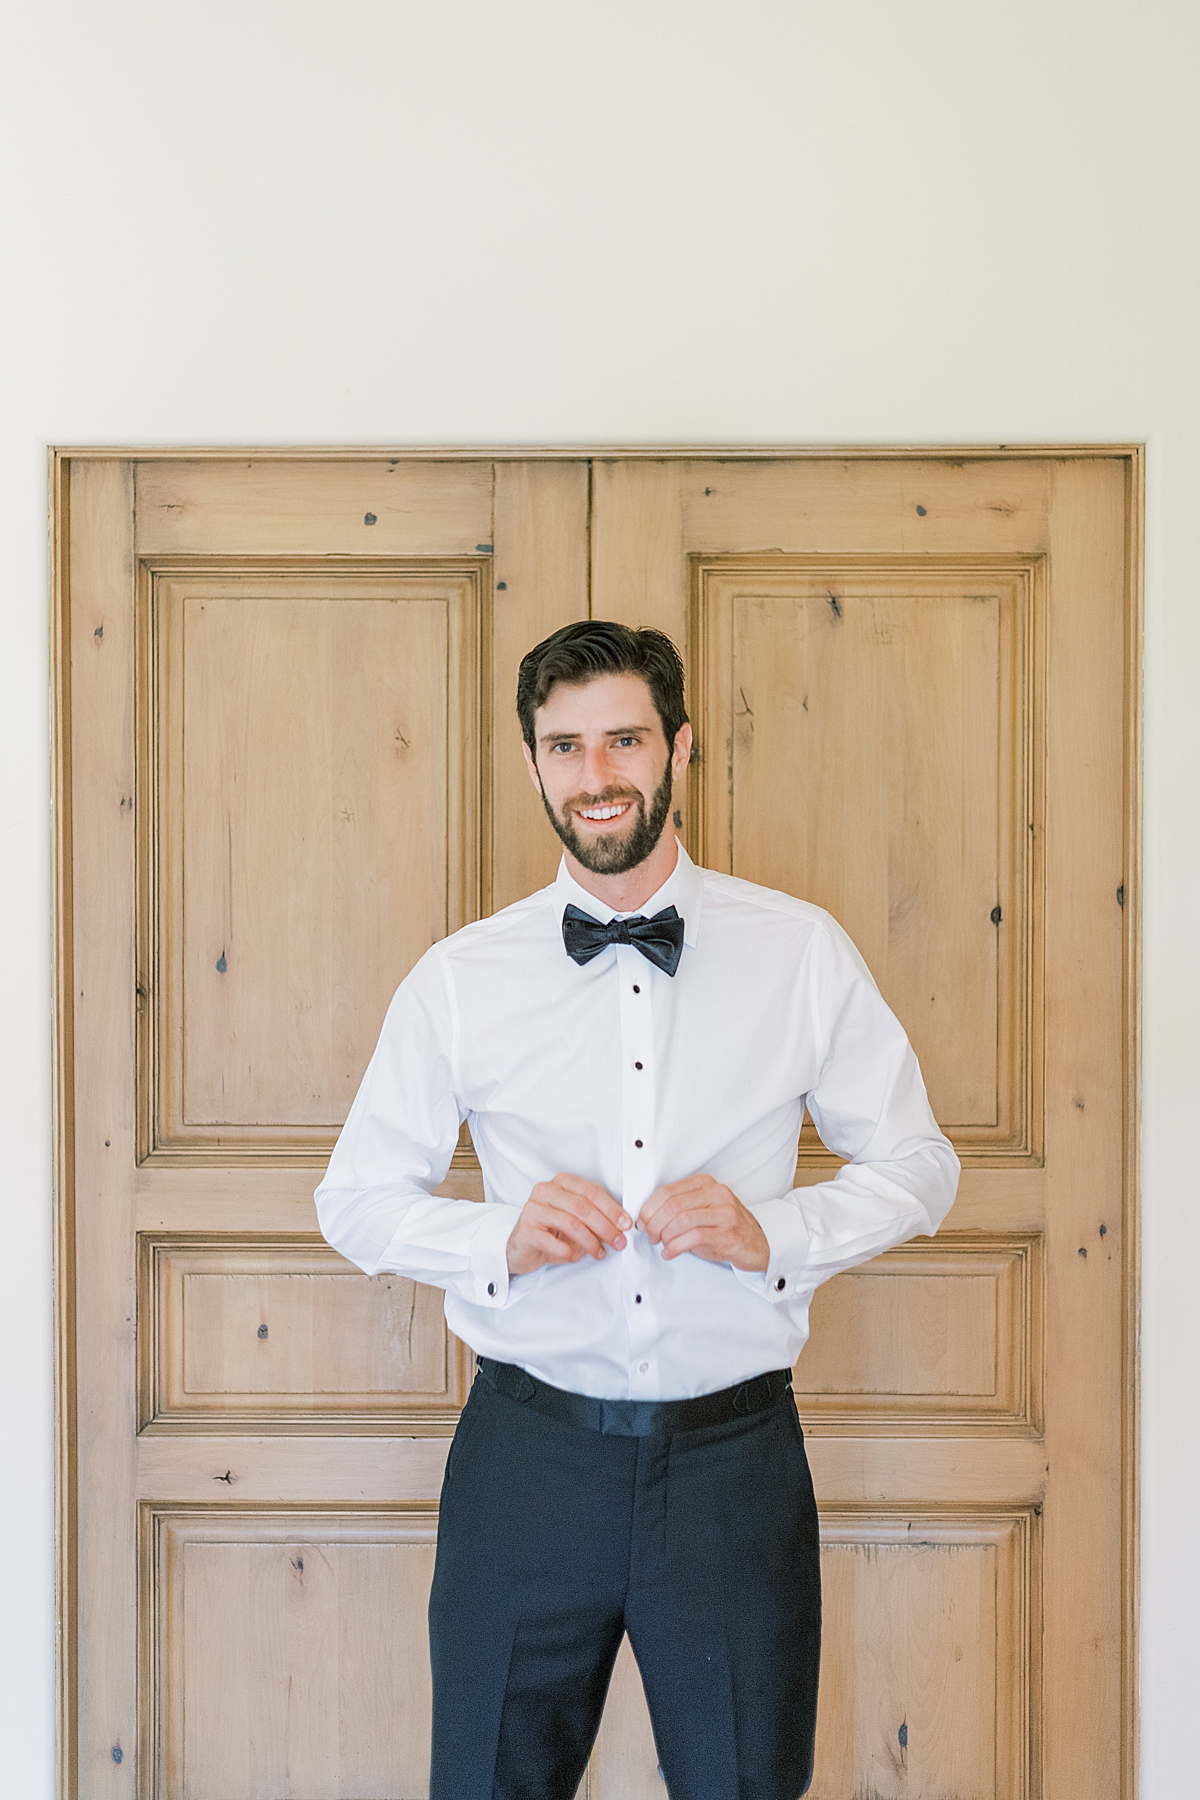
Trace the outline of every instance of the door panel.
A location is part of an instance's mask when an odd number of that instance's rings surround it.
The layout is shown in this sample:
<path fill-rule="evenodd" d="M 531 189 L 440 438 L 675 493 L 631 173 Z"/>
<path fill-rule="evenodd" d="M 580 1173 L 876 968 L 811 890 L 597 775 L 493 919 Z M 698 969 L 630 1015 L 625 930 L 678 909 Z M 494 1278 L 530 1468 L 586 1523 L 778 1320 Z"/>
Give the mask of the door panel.
<path fill-rule="evenodd" d="M 668 629 L 685 655 L 699 757 L 675 793 L 676 824 L 701 861 L 824 904 L 849 928 L 917 1046 L 934 1103 L 965 1164 L 947 1231 L 902 1247 L 820 1289 L 795 1381 L 824 1523 L 825 1639 L 814 1795 L 1032 1800 L 1118 1794 L 1122 1752 L 1122 1419 L 1126 1250 L 1121 1032 L 1128 935 L 1125 792 L 1130 556 L 1136 528 L 1130 458 L 329 457 L 81 458 L 63 464 L 62 768 L 64 1137 L 66 1790 L 94 1800 L 419 1800 L 427 1791 L 428 1675 L 424 1617 L 446 1440 L 467 1392 L 469 1356 L 446 1332 L 438 1295 L 390 1275 L 368 1280 L 322 1244 L 311 1194 L 399 979 L 434 939 L 550 880 L 559 850 L 523 773 L 513 699 L 519 657 L 562 622 L 594 614 Z M 624 1645 L 585 1787 L 593 1800 L 637 1800 L 664 1792 L 636 1667 Z M 444 1191 L 481 1199 L 481 1177 L 464 1138 Z M 806 1128 L 797 1181 L 825 1180 L 836 1164 Z"/>
<path fill-rule="evenodd" d="M 471 1373 L 466 1349 L 446 1329 L 440 1292 L 391 1274 L 369 1279 L 324 1244 L 307 1237 L 257 1236 L 242 1232 L 194 1236 L 142 1233 L 138 1296 L 140 1424 L 142 1432 L 238 1431 L 255 1434 L 274 1428 L 339 1436 L 351 1432 L 452 1430 L 468 1392 Z"/>
<path fill-rule="evenodd" d="M 1132 493 L 1122 460 L 912 459 L 598 462 L 593 485 L 593 612 L 668 629 L 684 651 L 697 749 L 680 810 L 687 843 L 704 863 L 817 901 L 847 925 L 918 1050 L 935 1109 L 965 1164 L 949 1230 L 840 1277 L 819 1293 L 795 1379 L 824 1525 L 827 1613 L 814 1793 L 824 1796 L 1116 1794 L 1121 1778 L 1122 1068 L 1125 649 Z M 835 1162 L 806 1127 L 796 1179 L 827 1180 Z M 1066 1659 L 1042 1689 L 1042 1642 Z"/>
<path fill-rule="evenodd" d="M 304 557 L 467 556 L 490 553 L 496 519 L 495 470 L 491 460 L 325 460 L 311 464 L 261 457 L 233 463 L 227 460 L 147 460 L 137 463 L 137 543 L 140 556 L 288 555 Z"/>
<path fill-rule="evenodd" d="M 442 1464 L 471 1374 L 466 1349 L 447 1334 L 439 1295 L 391 1275 L 368 1279 L 329 1250 L 318 1235 L 311 1191 L 356 1090 L 393 990 L 432 941 L 548 879 L 557 860 L 522 769 L 512 705 L 518 659 L 534 640 L 587 610 L 587 464 L 344 463 L 95 462 L 69 469 L 75 923 L 72 976 L 78 1185 L 72 1249 L 87 1272 L 75 1299 L 79 1377 L 73 1476 L 79 1564 L 77 1731 L 72 1773 L 79 1793 L 176 1800 L 289 1796 L 414 1800 L 427 1789 L 428 1679 L 425 1615 Z M 480 1200 L 481 1178 L 465 1138 L 445 1191 Z"/>
<path fill-rule="evenodd" d="M 931 1242 L 918 1238 L 818 1289 L 811 1311 L 811 1335 L 802 1357 L 805 1431 L 811 1436 L 842 1433 L 923 1437 L 929 1435 L 1035 1435 L 1040 1428 L 1043 1388 L 1043 1241 L 1040 1233 L 964 1233 L 946 1228 Z"/>
<path fill-rule="evenodd" d="M 818 1772 L 809 1791 L 818 1800 L 843 1800 L 851 1793 L 1014 1796 L 1028 1792 L 1030 1721 L 1037 1699 L 1038 1594 L 1035 1581 L 1036 1537 L 1033 1509 L 956 1516 L 950 1508 L 913 1518 L 874 1513 L 865 1518 L 830 1507 L 823 1516 L 823 1621 L 830 1679 L 822 1683 Z"/>
<path fill-rule="evenodd" d="M 328 1158 L 398 982 L 433 942 L 480 914 L 480 747 L 491 735 L 482 675 L 489 621 L 483 561 L 331 572 L 224 564 L 205 570 L 141 560 L 143 660 L 153 676 L 137 802 L 143 833 L 142 983 L 158 1000 L 146 1009 L 141 1076 L 147 1125 L 144 1157 L 204 1156 L 223 1164 L 259 1156 Z"/>
<path fill-rule="evenodd" d="M 346 1795 L 414 1800 L 428 1790 L 430 1692 L 424 1616 L 436 1540 L 436 1511 L 287 1512 L 262 1507 L 250 1515 L 229 1507 L 201 1512 L 159 1510 L 148 1517 L 148 1611 L 156 1626 L 153 1677 L 158 1700 L 156 1791 L 202 1800 L 245 1800 L 246 1795 L 304 1795 L 305 1800 L 343 1800 Z"/>
<path fill-rule="evenodd" d="M 693 770 L 694 827 L 703 863 L 806 898 L 828 909 L 849 931 L 914 1044 L 938 1120 L 962 1157 L 1037 1157 L 1041 1138 L 1031 1013 L 1042 997 L 1032 992 L 1035 834 L 1041 813 L 1041 666 L 1035 654 L 1043 579 L 1039 562 L 1008 568 L 930 566 L 928 558 L 872 566 L 826 558 L 720 559 L 694 558 L 691 632 L 692 691 L 707 746 Z M 822 1158 L 810 1131 L 803 1152 Z"/>

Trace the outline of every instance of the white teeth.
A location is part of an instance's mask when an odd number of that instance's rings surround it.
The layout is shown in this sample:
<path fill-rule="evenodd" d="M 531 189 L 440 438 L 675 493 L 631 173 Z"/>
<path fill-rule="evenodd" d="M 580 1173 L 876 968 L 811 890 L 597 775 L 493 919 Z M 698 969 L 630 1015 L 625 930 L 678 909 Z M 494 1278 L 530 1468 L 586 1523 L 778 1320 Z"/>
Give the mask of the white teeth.
<path fill-rule="evenodd" d="M 617 816 L 627 810 L 628 802 L 622 805 L 585 809 L 579 809 L 580 816 L 594 820 L 603 820 Z"/>

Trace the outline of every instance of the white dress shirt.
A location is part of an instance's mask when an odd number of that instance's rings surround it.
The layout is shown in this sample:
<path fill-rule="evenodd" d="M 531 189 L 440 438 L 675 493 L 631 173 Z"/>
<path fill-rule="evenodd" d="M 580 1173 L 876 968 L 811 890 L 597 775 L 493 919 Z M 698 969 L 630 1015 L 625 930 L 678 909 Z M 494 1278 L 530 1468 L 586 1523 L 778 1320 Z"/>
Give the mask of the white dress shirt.
<path fill-rule="evenodd" d="M 786 895 L 695 866 L 681 846 L 673 874 L 639 912 L 648 917 L 673 904 L 685 921 L 685 946 L 674 978 L 652 965 L 634 945 L 611 945 L 583 967 L 566 956 L 560 924 L 568 902 L 605 924 L 616 915 L 561 868 L 554 884 L 434 945 L 400 986 L 316 1199 L 327 1241 L 368 1273 L 391 1271 L 444 1288 L 448 1326 L 478 1353 L 521 1366 L 557 1387 L 604 1398 L 667 1399 L 696 1396 L 793 1363 L 807 1338 L 809 1301 L 817 1284 L 913 1235 L 936 1231 L 955 1197 L 958 1160 L 933 1119 L 914 1052 L 848 936 L 822 909 Z M 633 1217 L 658 1184 L 705 1172 L 728 1186 L 755 1215 L 771 1248 L 767 1273 L 745 1272 L 686 1253 L 667 1261 L 641 1230 L 628 1231 L 625 1250 L 510 1277 L 505 1245 L 533 1186 L 564 1172 L 601 1183 Z M 431 1194 L 444 1179 L 465 1117 L 483 1170 L 485 1205 Z M 806 1106 L 826 1147 L 849 1160 L 828 1182 L 793 1189 L 798 1135 Z"/>

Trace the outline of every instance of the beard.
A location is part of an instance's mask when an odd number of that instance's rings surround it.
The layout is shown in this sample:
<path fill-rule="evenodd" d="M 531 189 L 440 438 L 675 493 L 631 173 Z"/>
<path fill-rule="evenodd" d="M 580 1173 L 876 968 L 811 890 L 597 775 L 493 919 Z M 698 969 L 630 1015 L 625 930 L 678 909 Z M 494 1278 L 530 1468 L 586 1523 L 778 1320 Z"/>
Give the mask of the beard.
<path fill-rule="evenodd" d="M 663 776 L 651 799 L 648 812 L 645 797 L 638 789 L 610 789 L 599 795 L 576 795 L 564 804 L 562 818 L 556 813 L 542 789 L 543 803 L 548 817 L 561 842 L 584 868 L 595 875 L 614 875 L 627 873 L 646 859 L 659 842 L 669 813 L 672 795 L 671 763 L 669 757 Z M 587 840 L 581 837 L 570 817 L 573 809 L 619 804 L 626 801 L 632 802 L 631 822 L 625 831 Z"/>

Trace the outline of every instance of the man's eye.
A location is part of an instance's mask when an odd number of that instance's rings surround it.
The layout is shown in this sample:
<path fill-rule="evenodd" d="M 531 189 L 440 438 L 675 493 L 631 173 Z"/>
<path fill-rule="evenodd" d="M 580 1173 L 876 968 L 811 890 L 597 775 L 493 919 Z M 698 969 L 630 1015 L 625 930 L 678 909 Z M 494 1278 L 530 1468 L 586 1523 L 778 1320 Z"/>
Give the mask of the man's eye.
<path fill-rule="evenodd" d="M 554 753 L 563 752 L 569 752 L 575 750 L 575 744 L 564 741 L 559 741 L 553 747 Z"/>
<path fill-rule="evenodd" d="M 638 741 L 635 737 L 630 736 L 626 736 L 619 739 L 618 743 L 620 747 L 628 747 L 635 746 Z"/>

